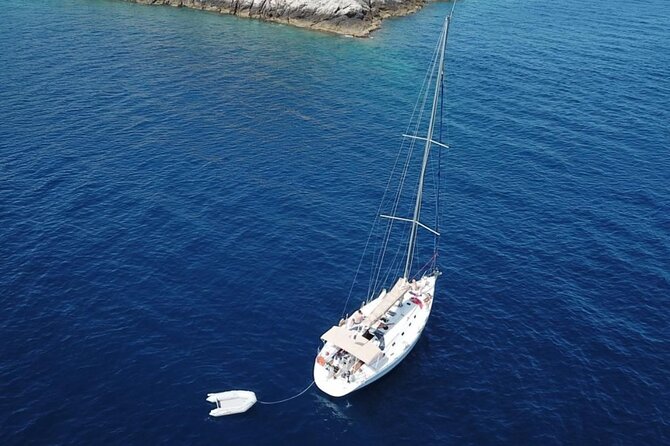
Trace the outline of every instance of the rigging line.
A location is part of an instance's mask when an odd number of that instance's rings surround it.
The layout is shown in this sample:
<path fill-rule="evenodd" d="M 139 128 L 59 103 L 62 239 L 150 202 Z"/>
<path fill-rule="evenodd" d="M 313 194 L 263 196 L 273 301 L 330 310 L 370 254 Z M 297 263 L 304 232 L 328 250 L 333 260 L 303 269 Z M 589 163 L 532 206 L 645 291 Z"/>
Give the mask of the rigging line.
<path fill-rule="evenodd" d="M 436 208 L 435 221 L 436 231 L 439 232 L 440 216 L 440 195 L 441 189 L 442 150 L 438 150 L 436 191 Z M 442 136 L 444 113 L 444 87 L 446 76 L 446 74 L 444 74 L 441 81 L 440 110 L 440 128 L 439 132 L 440 136 L 440 141 L 443 141 Z M 436 237 L 434 240 L 434 252 L 437 253 L 439 245 L 440 238 Z"/>
<path fill-rule="evenodd" d="M 437 180 L 436 197 L 436 214 L 435 218 L 436 224 L 436 230 L 439 230 L 441 213 L 440 206 L 441 190 L 442 152 L 441 149 L 438 153 Z M 440 125 L 440 139 L 442 142 L 442 128 L 444 117 L 444 105 L 445 99 L 444 92 L 447 74 L 444 69 L 441 84 Z M 455 8 L 456 0 L 453 0 L 452 8 L 447 19 L 448 21 L 446 32 L 447 33 L 445 41 L 445 52 L 448 41 L 448 34 L 451 23 L 452 16 Z M 437 262 L 437 255 L 440 241 L 440 237 L 436 237 L 434 240 L 435 262 Z M 448 127 L 446 131 L 448 132 Z"/>
<path fill-rule="evenodd" d="M 306 388 L 297 394 L 293 396 L 281 400 L 275 401 L 268 401 L 270 402 L 262 401 L 258 400 L 257 402 L 261 404 L 270 405 L 283 403 L 296 398 L 302 395 L 310 389 L 315 382 L 313 380 Z"/>
<path fill-rule="evenodd" d="M 389 231 L 386 235 L 383 253 L 384 255 L 381 256 L 375 278 L 375 292 L 381 292 L 381 286 L 388 281 L 390 275 L 394 272 L 395 266 L 403 245 L 408 242 L 408 234 L 405 233 L 402 237 L 392 261 L 389 265 L 386 274 L 383 273 L 384 267 L 384 260 L 390 240 L 392 226 L 389 226 Z M 407 167 L 404 171 L 400 183 L 397 196 L 393 206 L 391 214 L 395 216 L 398 212 L 399 206 L 402 196 L 402 192 L 405 187 L 405 183 L 411 162 L 414 150 L 416 147 L 413 140 L 412 142 L 412 150 L 407 157 Z M 389 224 L 393 224 L 394 222 L 390 220 Z"/>
<path fill-rule="evenodd" d="M 391 236 L 394 221 L 390 220 L 388 224 L 384 240 L 378 261 L 377 271 L 374 278 L 374 289 L 376 290 L 381 285 L 380 280 L 388 246 Z M 415 146 L 413 140 L 409 147 L 408 156 L 400 179 L 400 183 L 392 209 L 393 216 L 397 213 L 403 187 L 407 174 L 412 154 Z"/>
<path fill-rule="evenodd" d="M 437 150 L 437 164 L 436 168 L 433 172 L 433 178 L 435 190 L 435 230 L 439 233 L 440 219 L 440 200 L 441 184 L 442 150 Z M 440 99 L 440 112 L 439 141 L 443 141 L 443 127 L 444 105 L 444 78 L 447 76 L 443 76 L 440 88 L 441 88 Z M 433 239 L 433 249 L 435 253 L 438 251 L 440 238 L 438 236 Z"/>
<path fill-rule="evenodd" d="M 439 234 L 440 218 L 440 202 L 441 172 L 440 174 L 441 166 L 441 151 L 438 151 L 438 153 L 436 156 L 437 160 L 433 159 L 433 165 L 438 164 L 434 167 L 433 178 L 434 193 L 435 207 L 435 213 L 434 217 L 435 223 L 435 229 Z M 440 236 L 433 237 L 433 242 L 434 252 L 437 252 Z"/>
<path fill-rule="evenodd" d="M 341 318 L 345 316 L 348 303 L 350 299 L 366 253 L 368 249 L 373 234 L 379 220 L 382 208 L 386 200 L 386 197 L 390 189 L 391 182 L 400 160 L 400 156 L 402 153 L 403 141 L 397 155 L 383 194 L 376 214 L 367 239 L 365 247 L 362 254 L 346 300 L 343 309 Z M 371 291 L 372 285 L 372 278 L 368 287 L 368 296 L 372 295 Z M 374 273 L 374 254 L 372 257 L 372 270 Z M 413 114 L 415 114 L 419 101 L 416 102 Z M 385 248 L 381 244 L 382 252 Z M 424 83 L 426 83 L 426 79 L 424 79 Z M 390 227 L 388 231 L 390 233 Z"/>
<path fill-rule="evenodd" d="M 371 297 L 376 289 L 383 262 L 384 254 L 391 236 L 393 221 L 388 221 L 384 235 L 380 244 L 379 253 L 372 256 L 371 275 L 368 290 L 368 296 Z M 405 142 L 403 141 L 398 152 L 391 174 L 388 179 L 386 188 L 379 206 L 375 220 L 375 224 L 379 220 L 379 216 L 386 201 L 386 197 L 389 191 L 394 175 L 399 163 Z M 400 197 L 399 195 L 402 189 L 402 185 L 395 195 L 392 208 L 392 213 L 396 212 Z M 405 179 L 408 168 L 408 161 L 406 160 L 401 172 L 400 177 Z M 414 145 L 414 141 L 410 141 L 409 148 L 410 157 L 413 151 Z M 415 111 L 420 101 L 420 99 L 415 106 Z M 373 260 L 377 257 L 377 263 Z"/>
<path fill-rule="evenodd" d="M 414 121 L 414 118 L 418 108 L 420 115 L 424 112 L 424 107 L 419 108 L 419 104 L 422 102 L 421 100 L 424 96 L 430 85 L 430 80 L 432 77 L 432 68 L 438 56 L 439 52 L 439 44 L 440 43 L 436 44 L 431 57 L 430 67 L 426 72 L 418 95 L 415 104 L 411 117 L 409 121 L 406 129 L 406 133 L 409 133 L 409 129 L 411 128 Z M 421 119 L 418 119 L 419 124 Z"/>
<path fill-rule="evenodd" d="M 393 259 L 389 263 L 384 276 L 380 283 L 379 290 L 378 288 L 377 292 L 381 292 L 382 285 L 388 282 L 391 277 L 391 275 L 395 273 L 398 277 L 400 275 L 396 272 L 401 268 L 399 268 L 402 262 L 400 254 L 403 250 L 403 247 L 407 240 L 406 234 L 403 234 L 397 245 Z"/>
<path fill-rule="evenodd" d="M 415 278 L 419 277 L 426 267 L 430 265 L 437 257 L 437 252 L 435 252 L 428 262 L 423 266 L 419 269 L 419 271 L 415 274 L 414 278 Z"/>
<path fill-rule="evenodd" d="M 415 127 L 418 132 L 427 99 L 427 91 L 434 72 L 434 68 L 439 51 L 439 43 L 435 46 L 431 63 L 432 68 L 427 71 L 421 86 L 419 98 L 416 102 L 407 128 L 408 132 L 411 127 L 418 108 L 420 112 Z M 344 306 L 342 316 L 346 313 L 346 308 L 353 292 L 354 287 L 362 265 L 363 259 L 368 249 L 372 234 L 378 221 L 378 211 L 372 226 L 353 281 Z M 374 290 L 377 286 L 377 281 L 380 275 L 383 264 L 383 255 L 381 258 L 375 279 L 374 270 L 374 254 L 373 256 L 372 275 L 368 287 L 368 296 L 372 296 L 371 290 Z M 380 204 L 380 211 L 389 190 L 390 183 L 398 163 L 404 144 L 403 140 L 395 162 Z M 384 242 L 380 246 L 380 253 L 384 252 L 388 244 L 389 238 L 384 236 Z M 402 189 L 402 185 L 398 191 L 394 208 L 396 210 Z M 389 222 L 387 226 L 387 233 L 389 237 L 393 222 Z M 402 177 L 406 177 L 407 169 L 403 169 Z M 410 153 L 413 152 L 413 144 L 410 144 Z M 421 100 L 422 95 L 424 99 L 423 104 Z"/>
<path fill-rule="evenodd" d="M 419 115 L 416 120 L 414 134 L 419 131 L 425 110 L 427 101 L 429 96 L 428 91 L 434 77 L 437 68 L 439 57 L 440 43 L 438 42 L 433 53 L 430 67 L 427 71 L 421 91 L 420 95 L 415 106 L 415 110 L 420 102 Z M 401 174 L 399 183 L 393 204 L 391 214 L 396 215 L 402 193 L 414 150 L 416 146 L 414 139 L 409 142 L 408 152 L 404 167 Z M 377 271 L 373 276 L 372 282 L 375 292 L 379 284 L 379 280 L 382 273 L 383 263 L 391 232 L 393 225 L 393 220 L 389 221 L 384 239 L 378 259 L 378 266 Z M 408 134 L 412 124 L 411 119 L 408 128 Z"/>
<path fill-rule="evenodd" d="M 432 133 L 437 103 L 435 101 L 440 100 L 440 106 L 442 102 L 441 94 L 443 90 L 444 69 L 443 65 L 447 42 L 450 23 L 455 5 L 455 0 L 450 12 L 445 21 L 445 25 L 440 37 L 440 50 L 441 52 L 438 70 L 438 74 L 435 80 L 435 97 L 432 108 L 431 117 L 431 121 L 429 126 L 428 139 L 432 138 Z M 412 229 L 407 261 L 405 268 L 405 275 L 409 274 L 413 265 L 415 251 L 414 246 L 417 227 L 414 222 Z M 422 169 L 421 177 L 419 181 L 419 190 L 421 192 L 424 172 L 426 166 L 426 162 L 430 148 L 430 142 L 427 140 L 424 158 L 424 163 Z M 414 219 L 417 220 L 423 203 L 419 192 L 417 199 L 414 215 Z"/>
<path fill-rule="evenodd" d="M 407 155 L 401 172 L 399 178 L 399 183 L 392 203 L 391 214 L 394 215 L 397 213 L 409 167 L 411 164 L 411 160 L 416 144 L 416 140 L 411 140 L 407 145 Z M 378 257 L 376 271 L 373 273 L 372 284 L 375 293 L 380 285 L 379 281 L 381 276 L 386 252 L 393 228 L 394 221 L 390 220 L 387 224 L 385 233 Z M 420 97 L 416 104 L 421 103 L 420 111 L 417 120 L 416 128 L 418 128 L 422 119 L 423 111 L 425 108 L 425 100 L 422 102 Z M 428 85 L 430 85 L 431 76 L 428 76 Z M 401 151 L 405 144 L 403 140 L 401 147 Z M 410 122 L 408 129 L 412 126 Z"/>
<path fill-rule="evenodd" d="M 442 82 L 441 81 L 445 48 L 448 26 L 448 21 L 440 36 L 439 42 L 440 56 L 439 61 L 436 61 L 433 70 L 437 69 L 437 73 L 435 77 L 435 91 L 433 97 L 433 101 L 431 109 L 431 117 L 428 129 L 427 140 L 424 152 L 423 162 L 420 176 L 418 180 L 416 204 L 415 204 L 413 220 L 418 220 L 422 205 L 422 200 L 421 193 L 423 186 L 424 176 L 427 158 L 430 150 L 430 141 L 433 136 L 433 128 L 437 102 L 434 102 L 439 99 L 438 82 Z M 414 221 L 410 230 L 410 238 L 405 268 L 404 272 L 404 276 L 409 276 L 412 268 L 414 259 L 417 230 L 417 225 Z"/>
<path fill-rule="evenodd" d="M 435 217 L 437 210 L 438 187 L 437 174 L 438 166 L 436 166 L 437 160 L 440 150 L 438 150 L 436 155 L 434 150 L 429 155 L 429 160 L 428 165 L 430 166 L 429 173 L 432 189 L 426 188 L 424 194 L 429 198 L 425 199 L 427 200 L 431 198 L 435 200 L 435 206 L 431 209 L 433 212 L 431 216 Z M 438 234 L 434 234 L 433 243 L 435 248 L 435 238 L 439 237 L 439 229 L 436 220 L 434 224 L 433 228 Z M 428 216 L 425 217 L 428 219 Z"/>
<path fill-rule="evenodd" d="M 346 300 L 343 309 L 341 317 L 344 317 L 350 299 L 364 259 L 375 229 L 380 218 L 381 211 L 390 188 L 391 181 L 399 163 L 402 150 L 403 142 L 394 162 L 394 164 L 379 206 L 372 225 L 362 254 L 353 280 Z M 368 288 L 368 296 L 372 295 L 371 291 L 372 279 Z M 373 262 L 372 271 L 374 271 L 374 254 L 372 257 Z M 416 104 L 415 109 L 416 111 Z"/>
<path fill-rule="evenodd" d="M 439 196 L 441 172 L 441 158 L 442 150 L 437 150 L 437 168 L 433 172 L 433 180 L 435 185 L 436 195 L 435 194 L 436 201 L 435 230 L 439 233 Z M 444 88 L 446 76 L 446 71 L 443 75 L 440 85 L 440 108 L 439 119 L 438 140 L 436 141 L 442 142 L 443 140 L 444 106 Z M 437 249 L 437 239 L 434 239 L 434 249 Z"/>
<path fill-rule="evenodd" d="M 402 269 L 402 259 L 400 253 L 403 251 L 402 248 L 408 239 L 408 233 L 404 233 L 401 243 L 399 243 L 394 257 L 388 268 L 386 275 L 381 283 L 388 283 L 390 278 L 391 274 L 396 273 L 397 276 L 400 276 L 400 272 Z M 382 290 L 377 290 L 380 292 Z"/>
<path fill-rule="evenodd" d="M 422 121 L 426 103 L 428 98 L 428 90 L 431 84 L 435 69 L 436 60 L 439 52 L 439 45 L 436 45 L 435 49 L 434 49 L 430 67 L 426 72 L 420 93 L 417 99 L 412 116 L 406 130 L 406 133 L 414 133 L 418 132 Z M 416 142 L 412 139 L 409 143 L 410 151 L 413 151 Z M 398 187 L 396 197 L 402 191 L 402 187 Z M 407 166 L 406 164 L 402 177 L 406 176 Z M 419 114 L 415 121 L 416 111 L 418 108 Z M 414 124 L 414 132 L 409 131 Z M 401 145 L 401 150 L 404 145 L 404 139 Z"/>
<path fill-rule="evenodd" d="M 386 250 L 392 228 L 393 222 L 388 222 L 386 227 L 385 234 L 379 246 L 379 252 L 372 255 L 371 275 L 368 284 L 368 299 L 372 297 L 377 287 L 377 282 L 382 269 L 383 259 L 382 253 Z M 426 93 L 431 82 L 432 74 L 431 70 L 427 70 L 420 89 L 420 93 L 413 109 L 406 131 L 408 134 L 418 110 L 419 114 L 416 127 L 418 130 L 422 117 L 426 101 L 425 98 L 422 104 L 421 97 L 427 97 Z M 394 177 L 401 155 L 406 144 L 404 138 L 401 143 L 382 198 L 375 220 L 368 239 L 369 240 L 378 220 L 378 217 L 386 201 L 386 197 L 390 189 L 391 182 Z M 401 186 L 396 194 L 394 207 L 394 214 L 400 198 Z M 436 45 L 431 61 L 431 66 L 438 54 L 439 45 Z M 409 144 L 409 152 L 412 153 L 415 141 L 411 140 Z M 400 177 L 405 177 L 408 168 L 406 164 Z M 353 289 L 353 282 L 350 293 L 347 299 L 347 304 Z M 375 257 L 379 259 L 375 263 Z M 367 252 L 365 249 L 362 256 Z M 377 269 L 374 265 L 378 265 Z"/>
<path fill-rule="evenodd" d="M 357 279 L 369 244 L 375 227 L 377 222 L 378 218 L 375 218 L 369 234 L 362 254 L 355 274 L 350 287 L 349 292 L 345 301 L 341 316 L 342 319 L 346 313 L 346 309 L 349 301 L 353 292 L 354 287 Z"/>
<path fill-rule="evenodd" d="M 407 158 L 404 163 L 403 168 L 400 174 L 399 183 L 399 187 L 395 194 L 392 204 L 391 209 L 391 214 L 394 215 L 397 211 L 399 204 L 402 191 L 402 187 L 407 176 L 409 165 L 408 157 L 409 159 L 414 150 L 414 142 L 411 142 L 408 148 L 408 153 Z M 390 220 L 387 225 L 387 231 L 384 238 L 385 242 L 383 246 L 384 250 L 386 248 L 394 222 Z"/>

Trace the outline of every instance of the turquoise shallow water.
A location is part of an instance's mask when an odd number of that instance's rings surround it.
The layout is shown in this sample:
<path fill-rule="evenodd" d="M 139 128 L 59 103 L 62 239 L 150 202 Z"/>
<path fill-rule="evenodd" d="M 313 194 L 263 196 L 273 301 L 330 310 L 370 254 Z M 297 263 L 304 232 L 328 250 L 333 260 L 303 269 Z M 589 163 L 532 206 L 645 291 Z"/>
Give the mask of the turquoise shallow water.
<path fill-rule="evenodd" d="M 445 155 L 440 292 L 424 336 L 405 362 L 380 382 L 345 399 L 331 399 L 314 389 L 292 403 L 255 407 L 244 416 L 209 419 L 206 392 L 236 388 L 255 390 L 262 400 L 282 399 L 309 383 L 319 335 L 338 318 L 390 169 L 449 3 L 436 3 L 409 17 L 388 20 L 372 39 L 358 40 L 195 11 L 95 0 L 33 1 L 8 0 L 0 15 L 0 284 L 0 443 L 7 444 L 299 443 L 594 444 L 667 444 L 670 440 L 670 190 L 669 131 L 670 11 L 662 1 L 618 2 L 465 1 L 457 5 L 449 43 L 446 141 L 454 148 Z"/>

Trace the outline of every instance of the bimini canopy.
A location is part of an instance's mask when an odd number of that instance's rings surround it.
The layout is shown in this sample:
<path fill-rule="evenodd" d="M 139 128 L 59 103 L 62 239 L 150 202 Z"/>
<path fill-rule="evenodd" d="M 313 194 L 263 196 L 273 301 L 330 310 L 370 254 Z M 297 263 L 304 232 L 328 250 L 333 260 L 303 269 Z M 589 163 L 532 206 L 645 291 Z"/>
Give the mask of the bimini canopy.
<path fill-rule="evenodd" d="M 325 341 L 329 342 L 346 351 L 367 364 L 373 363 L 382 352 L 373 342 L 358 334 L 356 341 L 351 337 L 355 332 L 350 331 L 344 326 L 334 326 L 320 337 Z"/>

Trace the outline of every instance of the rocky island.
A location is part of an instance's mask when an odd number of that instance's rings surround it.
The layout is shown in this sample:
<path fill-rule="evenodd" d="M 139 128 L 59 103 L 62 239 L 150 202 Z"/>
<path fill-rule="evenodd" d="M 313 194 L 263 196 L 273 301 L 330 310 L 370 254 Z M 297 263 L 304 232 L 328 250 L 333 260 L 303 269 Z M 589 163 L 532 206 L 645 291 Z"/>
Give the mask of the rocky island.
<path fill-rule="evenodd" d="M 137 3 L 155 5 L 167 5 L 197 9 L 288 24 L 296 26 L 358 37 L 364 37 L 379 27 L 383 18 L 405 15 L 415 11 L 425 4 L 425 0 L 127 0 Z"/>

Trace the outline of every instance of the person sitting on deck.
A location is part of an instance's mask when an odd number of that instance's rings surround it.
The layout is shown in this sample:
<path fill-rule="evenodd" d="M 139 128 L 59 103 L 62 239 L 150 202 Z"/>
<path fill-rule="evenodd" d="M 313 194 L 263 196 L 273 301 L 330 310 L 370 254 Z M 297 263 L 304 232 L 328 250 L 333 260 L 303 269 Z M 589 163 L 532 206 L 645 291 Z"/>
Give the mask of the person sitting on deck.
<path fill-rule="evenodd" d="M 364 319 L 364 315 L 360 309 L 355 312 L 353 316 L 347 320 L 347 324 L 346 326 L 348 330 L 351 330 L 362 323 Z"/>
<path fill-rule="evenodd" d="M 421 294 L 420 292 L 420 288 L 419 283 L 415 280 L 417 279 L 413 279 L 411 283 L 411 287 L 409 292 L 412 297 L 417 297 Z"/>

